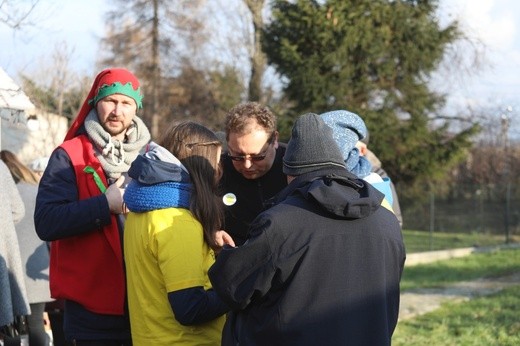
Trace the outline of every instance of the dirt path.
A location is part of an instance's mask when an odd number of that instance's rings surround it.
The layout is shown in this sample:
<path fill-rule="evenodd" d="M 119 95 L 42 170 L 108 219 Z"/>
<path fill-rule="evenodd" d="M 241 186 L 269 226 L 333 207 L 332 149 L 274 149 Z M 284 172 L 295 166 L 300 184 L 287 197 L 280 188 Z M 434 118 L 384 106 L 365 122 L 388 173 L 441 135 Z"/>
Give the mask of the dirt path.
<path fill-rule="evenodd" d="M 466 301 L 472 298 L 492 294 L 512 285 L 520 285 L 520 271 L 503 277 L 488 279 L 479 279 L 471 281 L 460 282 L 443 288 L 422 289 L 407 291 L 401 294 L 399 321 L 406 320 L 432 311 L 440 307 L 441 304 L 451 301 L 455 302 Z"/>

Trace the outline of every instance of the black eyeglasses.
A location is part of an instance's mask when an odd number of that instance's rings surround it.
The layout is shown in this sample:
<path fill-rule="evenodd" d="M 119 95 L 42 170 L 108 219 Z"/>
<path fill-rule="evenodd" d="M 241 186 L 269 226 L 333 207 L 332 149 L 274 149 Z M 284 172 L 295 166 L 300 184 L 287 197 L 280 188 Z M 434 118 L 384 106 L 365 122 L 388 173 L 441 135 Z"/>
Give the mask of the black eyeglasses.
<path fill-rule="evenodd" d="M 267 151 L 269 150 L 269 146 L 273 143 L 275 137 L 273 132 L 269 138 L 266 143 L 267 144 L 267 148 L 263 151 L 261 153 L 254 155 L 243 155 L 237 156 L 231 155 L 228 151 L 227 155 L 231 158 L 230 159 L 237 162 L 242 162 L 246 160 L 250 160 L 251 161 L 256 162 L 264 160 L 267 155 Z"/>

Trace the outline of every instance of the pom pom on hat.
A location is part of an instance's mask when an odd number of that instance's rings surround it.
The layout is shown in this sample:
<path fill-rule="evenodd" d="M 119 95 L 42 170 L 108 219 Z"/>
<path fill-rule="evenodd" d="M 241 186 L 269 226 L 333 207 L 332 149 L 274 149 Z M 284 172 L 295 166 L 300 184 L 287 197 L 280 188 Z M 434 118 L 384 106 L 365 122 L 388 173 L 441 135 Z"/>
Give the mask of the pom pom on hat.
<path fill-rule="evenodd" d="M 292 132 L 283 160 L 283 171 L 286 175 L 295 176 L 314 171 L 330 166 L 345 168 L 341 153 L 336 143 L 332 137 L 332 131 L 330 127 L 326 125 L 319 115 L 312 113 L 308 113 L 299 117 L 293 127 Z"/>

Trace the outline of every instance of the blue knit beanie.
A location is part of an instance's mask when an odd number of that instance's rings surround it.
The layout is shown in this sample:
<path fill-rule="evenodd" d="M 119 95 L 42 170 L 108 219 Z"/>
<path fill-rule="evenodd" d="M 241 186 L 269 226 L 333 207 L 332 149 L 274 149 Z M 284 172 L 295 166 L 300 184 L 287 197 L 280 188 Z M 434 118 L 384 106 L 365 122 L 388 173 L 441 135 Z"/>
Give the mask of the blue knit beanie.
<path fill-rule="evenodd" d="M 333 137 L 341 151 L 348 171 L 356 175 L 361 178 L 368 176 L 371 171 L 371 166 L 369 161 L 365 158 L 359 155 L 359 151 L 356 147 L 356 143 L 367 136 L 368 131 L 364 122 L 357 114 L 344 110 L 337 110 L 321 114 L 323 121 L 333 130 Z"/>

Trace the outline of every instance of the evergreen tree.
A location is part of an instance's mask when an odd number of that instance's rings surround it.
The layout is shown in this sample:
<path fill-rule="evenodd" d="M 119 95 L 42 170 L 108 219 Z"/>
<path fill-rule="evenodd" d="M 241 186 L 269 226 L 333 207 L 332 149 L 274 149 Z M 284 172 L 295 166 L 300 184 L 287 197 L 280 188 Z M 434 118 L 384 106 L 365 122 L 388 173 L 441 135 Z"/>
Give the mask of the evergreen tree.
<path fill-rule="evenodd" d="M 273 19 L 264 29 L 263 44 L 268 60 L 286 80 L 284 91 L 292 106 L 288 116 L 293 118 L 297 115 L 308 111 L 318 113 L 338 109 L 347 109 L 363 117 L 370 132 L 370 147 L 380 158 L 395 183 L 401 181 L 410 186 L 444 177 L 448 169 L 462 159 L 471 144 L 470 139 L 478 130 L 477 124 L 471 124 L 463 129 L 453 130 L 448 120 L 439 113 L 444 103 L 444 96 L 430 90 L 428 82 L 430 75 L 437 69 L 450 45 L 463 37 L 456 21 L 442 29 L 435 14 L 439 1 L 423 0 L 330 0 L 326 1 L 306 0 L 287 1 L 275 0 L 272 7 Z"/>

